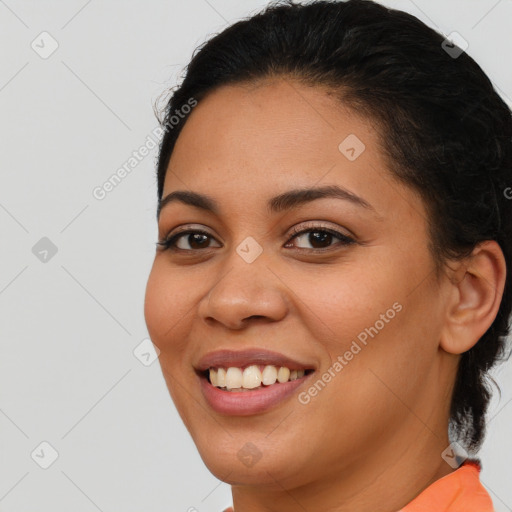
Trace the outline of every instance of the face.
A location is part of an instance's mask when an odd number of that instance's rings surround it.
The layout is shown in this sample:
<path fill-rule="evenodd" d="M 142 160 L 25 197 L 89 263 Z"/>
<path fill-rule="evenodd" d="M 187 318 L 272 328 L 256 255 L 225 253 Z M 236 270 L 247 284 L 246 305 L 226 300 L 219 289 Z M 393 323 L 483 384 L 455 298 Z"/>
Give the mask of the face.
<path fill-rule="evenodd" d="M 147 286 L 145 314 L 150 337 L 161 352 L 159 360 L 170 394 L 206 465 L 217 477 L 232 484 L 303 485 L 315 478 L 326 482 L 333 476 L 363 465 L 388 463 L 414 444 L 426 427 L 417 417 L 428 418 L 431 425 L 441 424 L 446 407 L 438 407 L 449 383 L 438 345 L 443 315 L 443 285 L 435 279 L 433 260 L 428 250 L 427 217 L 422 201 L 412 190 L 396 182 L 389 171 L 373 124 L 346 108 L 324 90 L 281 79 L 253 85 L 226 86 L 215 91 L 196 106 L 182 130 L 169 163 L 158 224 L 159 239 L 168 243 L 158 248 Z"/>

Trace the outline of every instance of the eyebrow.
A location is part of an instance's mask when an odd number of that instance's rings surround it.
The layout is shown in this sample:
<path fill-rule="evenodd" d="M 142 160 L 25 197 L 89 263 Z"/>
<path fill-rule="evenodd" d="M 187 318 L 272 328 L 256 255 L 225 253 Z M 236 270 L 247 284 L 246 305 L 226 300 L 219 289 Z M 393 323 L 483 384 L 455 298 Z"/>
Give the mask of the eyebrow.
<path fill-rule="evenodd" d="M 315 200 L 323 198 L 335 198 L 348 201 L 358 206 L 372 211 L 376 213 L 372 205 L 362 198 L 347 189 L 334 185 L 320 187 L 296 189 L 289 190 L 270 199 L 266 205 L 270 213 L 277 213 L 295 208 Z M 200 194 L 195 192 L 178 190 L 170 193 L 159 201 L 157 211 L 157 219 L 164 207 L 169 204 L 177 201 L 212 213 L 218 215 L 220 209 L 218 203 L 212 198 L 206 195 Z"/>

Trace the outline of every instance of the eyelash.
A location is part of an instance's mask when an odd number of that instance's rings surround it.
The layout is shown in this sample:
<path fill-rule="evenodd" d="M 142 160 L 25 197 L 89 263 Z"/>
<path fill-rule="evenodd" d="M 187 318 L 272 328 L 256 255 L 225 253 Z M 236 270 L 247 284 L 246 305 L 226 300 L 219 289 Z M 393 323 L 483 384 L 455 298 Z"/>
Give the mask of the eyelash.
<path fill-rule="evenodd" d="M 214 238 L 211 234 L 203 230 L 197 229 L 188 229 L 167 237 L 157 243 L 157 246 L 161 247 L 163 251 L 182 252 L 186 252 L 191 253 L 206 249 L 181 249 L 176 247 L 176 242 L 183 236 L 194 234 L 201 234 L 210 238 Z M 303 234 L 314 232 L 321 233 L 329 233 L 339 240 L 339 244 L 336 245 L 348 246 L 356 243 L 356 240 L 335 230 L 321 226 L 312 226 L 305 229 L 295 228 L 292 231 L 290 239 L 286 244 Z M 331 250 L 335 245 L 330 245 L 328 247 L 317 249 L 319 248 L 298 248 L 299 251 L 320 252 Z M 210 247 L 205 248 L 210 250 Z"/>

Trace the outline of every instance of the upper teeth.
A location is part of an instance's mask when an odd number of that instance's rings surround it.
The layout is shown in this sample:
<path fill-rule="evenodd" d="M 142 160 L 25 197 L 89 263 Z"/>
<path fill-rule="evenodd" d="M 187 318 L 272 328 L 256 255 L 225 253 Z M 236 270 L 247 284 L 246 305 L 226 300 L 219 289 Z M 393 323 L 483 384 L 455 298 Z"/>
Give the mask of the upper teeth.
<path fill-rule="evenodd" d="M 210 369 L 209 372 L 210 381 L 213 386 L 225 388 L 229 390 L 236 389 L 253 389 L 261 386 L 262 384 L 266 386 L 271 385 L 277 382 L 282 383 L 301 378 L 305 375 L 305 370 L 291 370 L 286 367 L 278 367 L 271 365 L 260 367 L 256 365 L 251 365 L 244 369 L 237 367 Z"/>

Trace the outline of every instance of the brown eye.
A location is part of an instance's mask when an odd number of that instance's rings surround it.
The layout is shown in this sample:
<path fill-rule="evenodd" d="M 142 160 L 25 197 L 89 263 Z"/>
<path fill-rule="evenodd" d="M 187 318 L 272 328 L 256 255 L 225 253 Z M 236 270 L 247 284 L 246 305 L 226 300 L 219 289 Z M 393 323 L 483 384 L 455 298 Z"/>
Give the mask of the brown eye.
<path fill-rule="evenodd" d="M 309 228 L 296 233 L 291 240 L 297 239 L 311 246 L 299 247 L 297 248 L 309 250 L 321 249 L 329 249 L 337 239 L 339 243 L 334 245 L 349 245 L 356 242 L 353 239 L 345 235 L 334 230 L 323 228 Z M 290 247 L 289 243 L 285 246 Z"/>
<path fill-rule="evenodd" d="M 192 251 L 210 248 L 210 241 L 215 240 L 208 232 L 197 230 L 188 230 L 173 235 L 157 243 L 160 246 L 165 250 L 184 251 Z"/>

